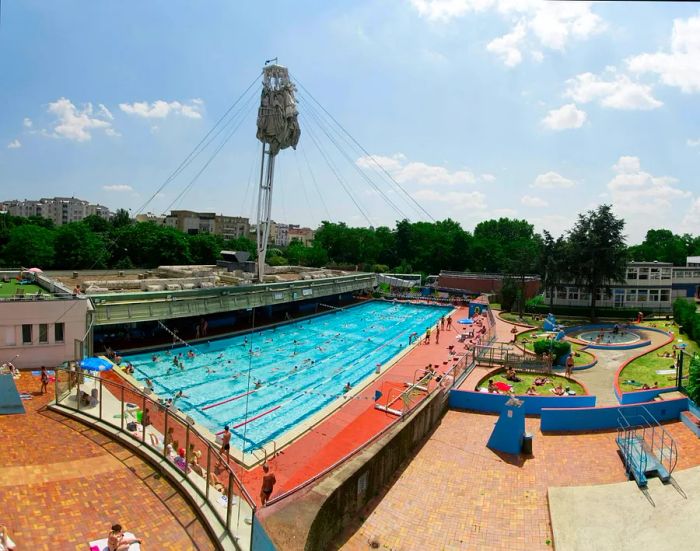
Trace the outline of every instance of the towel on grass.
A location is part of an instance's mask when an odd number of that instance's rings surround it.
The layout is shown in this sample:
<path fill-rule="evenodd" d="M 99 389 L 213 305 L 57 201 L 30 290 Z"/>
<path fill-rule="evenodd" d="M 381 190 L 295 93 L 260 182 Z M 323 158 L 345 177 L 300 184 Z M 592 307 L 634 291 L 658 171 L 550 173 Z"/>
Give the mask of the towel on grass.
<path fill-rule="evenodd" d="M 498 381 L 494 383 L 495 387 L 502 391 L 507 392 L 511 390 L 512 386 L 500 381 Z"/>

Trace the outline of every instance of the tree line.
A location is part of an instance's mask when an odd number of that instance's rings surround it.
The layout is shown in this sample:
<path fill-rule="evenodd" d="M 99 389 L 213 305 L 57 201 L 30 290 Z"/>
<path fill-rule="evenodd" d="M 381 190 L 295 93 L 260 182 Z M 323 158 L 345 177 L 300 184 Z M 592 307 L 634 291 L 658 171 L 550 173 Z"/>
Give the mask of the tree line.
<path fill-rule="evenodd" d="M 624 267 L 628 260 L 660 261 L 683 265 L 687 256 L 700 254 L 700 236 L 678 235 L 666 229 L 650 229 L 642 243 L 628 247 L 624 236 L 624 221 L 614 216 L 609 205 L 601 205 L 596 209 L 580 214 L 570 230 L 556 238 L 546 231 L 539 234 L 527 220 L 501 218 L 479 222 L 471 232 L 452 219 L 433 222 L 398 221 L 394 227 L 350 227 L 343 223 L 323 222 L 316 232 L 313 244 L 310 248 L 295 240 L 286 247 L 272 247 L 268 253 L 268 262 L 273 265 L 297 264 L 319 267 L 324 266 L 380 272 L 437 274 L 442 270 L 501 273 L 511 276 L 504 297 L 522 308 L 523 301 L 519 291 L 527 274 L 540 274 L 544 287 L 552 291 L 563 281 L 574 282 L 592 292 L 592 307 L 595 307 L 595 291 L 610 281 L 624 279 Z M 176 264 L 214 264 L 222 249 L 245 250 L 255 257 L 255 242 L 245 237 L 229 240 L 207 233 L 189 235 L 162 224 L 134 222 L 126 211 L 120 209 L 110 221 L 92 215 L 79 222 L 56 226 L 49 220 L 37 217 L 26 218 L 3 215 L 0 219 L 0 264 L 7 267 L 37 266 L 43 269 L 114 269 L 145 268 Z"/>

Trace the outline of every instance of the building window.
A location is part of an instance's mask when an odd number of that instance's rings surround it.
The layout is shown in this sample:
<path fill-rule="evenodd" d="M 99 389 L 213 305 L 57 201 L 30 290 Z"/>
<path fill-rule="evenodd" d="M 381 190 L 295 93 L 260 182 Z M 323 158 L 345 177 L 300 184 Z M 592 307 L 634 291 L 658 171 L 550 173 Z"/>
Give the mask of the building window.
<path fill-rule="evenodd" d="M 626 298 L 624 299 L 628 302 L 636 302 L 637 298 L 637 290 L 635 289 L 627 289 L 626 294 Z"/>
<path fill-rule="evenodd" d="M 661 277 L 661 273 L 659 268 L 650 268 L 650 278 L 648 279 L 655 280 L 659 280 Z"/>
<path fill-rule="evenodd" d="M 573 300 L 579 300 L 579 289 L 576 287 L 571 287 L 569 288 L 568 289 L 568 299 Z"/>
<path fill-rule="evenodd" d="M 664 289 L 660 290 L 660 300 L 663 302 L 669 302 L 670 300 L 670 290 L 668 289 Z"/>
<path fill-rule="evenodd" d="M 32 325 L 30 324 L 23 324 L 22 327 L 22 340 L 23 344 L 31 344 L 32 342 Z"/>
<path fill-rule="evenodd" d="M 638 302 L 646 302 L 648 298 L 648 290 L 646 289 L 639 289 L 638 292 Z"/>
<path fill-rule="evenodd" d="M 627 268 L 627 279 L 630 280 L 636 280 L 637 278 L 638 272 L 636 268 Z"/>
<path fill-rule="evenodd" d="M 648 295 L 648 300 L 651 302 L 658 302 L 659 300 L 659 290 L 655 289 L 650 289 Z"/>
<path fill-rule="evenodd" d="M 562 300 L 566 300 L 567 296 L 567 293 L 566 288 L 561 288 L 556 290 L 556 298 Z"/>
<path fill-rule="evenodd" d="M 57 342 L 63 342 L 64 340 L 64 323 L 60 322 L 62 323 L 56 323 L 54 326 L 54 341 Z"/>
<path fill-rule="evenodd" d="M 42 343 L 48 343 L 48 324 L 39 324 L 39 342 Z"/>
<path fill-rule="evenodd" d="M 672 277 L 672 269 L 670 268 L 662 268 L 661 271 L 661 279 L 666 279 L 670 280 Z"/>
<path fill-rule="evenodd" d="M 639 268 L 639 279 L 642 280 L 648 280 L 649 278 L 649 268 Z"/>

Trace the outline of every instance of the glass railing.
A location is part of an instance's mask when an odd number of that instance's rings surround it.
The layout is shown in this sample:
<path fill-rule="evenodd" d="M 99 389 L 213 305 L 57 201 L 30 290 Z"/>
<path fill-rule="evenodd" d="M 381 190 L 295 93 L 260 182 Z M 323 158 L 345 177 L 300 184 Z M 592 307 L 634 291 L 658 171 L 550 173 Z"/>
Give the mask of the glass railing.
<path fill-rule="evenodd" d="M 192 426 L 193 421 L 181 412 L 165 407 L 162 403 L 135 389 L 110 379 L 63 366 L 56 369 L 55 380 L 55 400 L 58 405 L 79 412 L 114 428 L 123 436 L 149 448 L 173 466 L 168 471 L 176 480 L 206 500 L 221 522 L 242 549 L 250 549 L 253 516 L 256 508 L 255 503 L 225 459 L 220 455 L 218 447 L 203 436 Z"/>

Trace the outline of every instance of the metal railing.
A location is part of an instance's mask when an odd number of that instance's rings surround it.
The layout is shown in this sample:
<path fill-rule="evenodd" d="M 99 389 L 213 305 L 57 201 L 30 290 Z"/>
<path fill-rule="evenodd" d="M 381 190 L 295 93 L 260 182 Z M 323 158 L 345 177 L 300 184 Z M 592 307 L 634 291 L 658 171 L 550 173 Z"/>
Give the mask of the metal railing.
<path fill-rule="evenodd" d="M 187 487 L 206 500 L 232 538 L 244 549 L 248 549 L 252 540 L 252 519 L 256 509 L 255 502 L 215 445 L 194 428 L 192 419 L 135 389 L 109 379 L 61 366 L 55 370 L 55 403 L 59 406 L 75 411 L 102 422 L 134 442 L 146 446 L 159 455 L 174 467 L 168 471 L 175 476 L 178 482 Z"/>
<path fill-rule="evenodd" d="M 678 453 L 675 441 L 668 431 L 662 426 L 645 406 L 638 406 L 633 409 L 640 413 L 630 415 L 625 413 L 622 408 L 618 410 L 618 430 L 617 441 L 623 455 L 627 472 L 633 475 L 640 487 L 646 484 L 646 473 L 650 470 L 657 470 L 661 478 L 670 477 L 676 467 L 678 459 Z"/>

